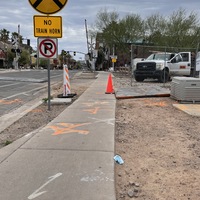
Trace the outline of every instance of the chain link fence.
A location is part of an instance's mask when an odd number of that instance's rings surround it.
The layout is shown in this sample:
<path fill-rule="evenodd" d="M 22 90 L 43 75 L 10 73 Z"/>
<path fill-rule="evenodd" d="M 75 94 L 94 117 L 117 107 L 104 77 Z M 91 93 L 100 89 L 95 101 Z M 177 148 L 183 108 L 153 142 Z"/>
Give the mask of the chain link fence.
<path fill-rule="evenodd" d="M 127 77 L 133 78 L 133 72 L 135 69 L 137 62 L 141 61 L 141 60 L 145 59 L 149 56 L 154 53 L 162 52 L 163 53 L 173 53 L 175 54 L 181 52 L 191 52 L 194 57 L 195 58 L 195 56 L 199 50 L 199 46 L 198 43 L 196 48 L 175 47 L 167 46 L 153 46 L 147 45 L 143 44 L 145 45 L 131 45 L 130 51 L 130 55 L 127 55 L 128 58 L 126 63 L 122 65 L 119 59 L 117 62 L 118 63 L 115 63 L 114 73 L 118 75 L 116 76 Z M 191 76 L 195 76 L 195 69 L 194 72 L 192 72 Z M 195 62 L 195 60 L 194 59 L 194 64 Z"/>
<path fill-rule="evenodd" d="M 192 48 L 178 47 L 162 46 L 155 46 L 139 45 L 132 45 L 133 57 L 134 58 L 147 58 L 150 54 L 160 52 L 168 52 L 172 53 L 187 52 L 194 52 L 196 54 L 198 52 L 198 48 L 199 48 L 197 44 L 197 48 Z"/>

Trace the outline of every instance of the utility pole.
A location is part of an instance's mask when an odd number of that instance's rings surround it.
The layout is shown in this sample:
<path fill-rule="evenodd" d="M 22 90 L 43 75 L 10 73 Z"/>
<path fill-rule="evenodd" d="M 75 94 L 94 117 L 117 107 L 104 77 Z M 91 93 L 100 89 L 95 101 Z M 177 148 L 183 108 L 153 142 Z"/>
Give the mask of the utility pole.
<path fill-rule="evenodd" d="M 115 48 L 113 44 L 113 59 L 115 56 Z M 114 62 L 112 62 L 112 67 L 114 72 L 115 71 L 114 66 Z"/>
<path fill-rule="evenodd" d="M 90 59 L 89 52 L 89 47 L 88 34 L 87 24 L 87 20 L 85 18 L 85 24 L 86 34 L 87 46 L 88 54 L 88 58 L 86 59 L 88 59 L 86 63 L 87 63 L 87 68 L 89 69 L 90 68 L 89 63 Z"/>
<path fill-rule="evenodd" d="M 85 24 L 86 34 L 87 44 L 88 54 L 89 52 L 89 47 L 88 34 L 87 24 L 87 20 L 85 18 Z"/>
<path fill-rule="evenodd" d="M 91 54 L 92 60 L 91 59 L 92 70 L 95 71 L 95 58 L 94 55 L 95 57 L 94 53 L 94 49 L 93 45 L 94 45 L 92 40 L 92 36 L 91 38 L 90 50 Z"/>
<path fill-rule="evenodd" d="M 20 40 L 20 25 L 18 25 L 18 33 L 17 42 L 18 40 L 16 47 L 17 47 L 16 51 L 16 69 L 20 68 L 19 67 L 19 65 L 18 61 L 20 57 L 19 52 L 17 52 L 17 49 L 18 51 L 20 44 L 19 46 Z"/>
<path fill-rule="evenodd" d="M 132 87 L 133 77 L 133 67 L 134 63 L 133 58 L 133 44 L 131 44 L 131 64 L 130 68 L 131 78 L 131 85 Z"/>

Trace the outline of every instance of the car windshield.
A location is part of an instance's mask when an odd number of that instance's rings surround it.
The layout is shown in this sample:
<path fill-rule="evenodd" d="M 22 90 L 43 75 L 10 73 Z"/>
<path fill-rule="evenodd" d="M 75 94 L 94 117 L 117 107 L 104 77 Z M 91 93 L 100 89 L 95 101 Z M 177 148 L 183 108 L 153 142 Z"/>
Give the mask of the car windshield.
<path fill-rule="evenodd" d="M 171 54 L 167 54 L 163 53 L 162 54 L 160 53 L 155 53 L 157 54 L 152 54 L 145 60 L 166 60 L 167 61 L 171 59 Z"/>

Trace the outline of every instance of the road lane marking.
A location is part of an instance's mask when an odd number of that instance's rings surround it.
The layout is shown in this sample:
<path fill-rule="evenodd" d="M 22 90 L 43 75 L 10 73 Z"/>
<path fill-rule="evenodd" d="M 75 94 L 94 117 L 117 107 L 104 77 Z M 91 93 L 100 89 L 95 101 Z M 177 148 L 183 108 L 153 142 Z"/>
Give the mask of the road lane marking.
<path fill-rule="evenodd" d="M 14 85 L 18 85 L 22 83 L 12 83 L 14 84 L 1 85 L 0 88 L 8 87 Z"/>
<path fill-rule="evenodd" d="M 54 78 L 64 76 L 62 74 L 60 75 L 52 75 L 51 78 Z"/>
<path fill-rule="evenodd" d="M 8 99 L 21 95 L 27 95 L 27 93 L 28 93 L 42 89 L 46 88 L 46 86 L 42 86 L 42 87 L 35 88 L 31 90 L 29 90 L 25 92 L 18 93 L 14 95 L 4 98 L 4 99 Z"/>
<path fill-rule="evenodd" d="M 54 181 L 54 180 L 62 175 L 62 173 L 58 173 L 56 174 L 55 175 L 48 178 L 49 180 L 34 192 L 27 198 L 30 200 L 35 199 L 36 198 L 47 192 L 47 191 L 38 192 L 41 190 L 47 185 L 51 182 Z"/>

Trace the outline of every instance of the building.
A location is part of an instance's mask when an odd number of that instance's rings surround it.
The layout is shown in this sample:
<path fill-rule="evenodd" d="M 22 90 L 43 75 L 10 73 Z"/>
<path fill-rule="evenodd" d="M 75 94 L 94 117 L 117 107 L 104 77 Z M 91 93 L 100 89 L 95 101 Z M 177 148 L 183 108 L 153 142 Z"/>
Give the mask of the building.
<path fill-rule="evenodd" d="M 4 68 L 7 67 L 7 51 L 9 44 L 5 43 L 1 41 L 0 42 L 0 68 Z"/>

